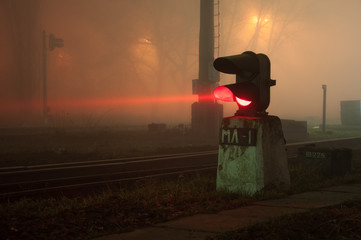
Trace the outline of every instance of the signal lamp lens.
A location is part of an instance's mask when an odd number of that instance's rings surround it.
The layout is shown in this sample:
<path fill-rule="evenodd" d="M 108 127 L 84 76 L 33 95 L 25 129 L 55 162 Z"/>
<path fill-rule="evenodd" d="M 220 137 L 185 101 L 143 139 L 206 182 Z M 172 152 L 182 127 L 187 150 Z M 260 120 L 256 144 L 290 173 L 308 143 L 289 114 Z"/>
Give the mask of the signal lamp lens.
<path fill-rule="evenodd" d="M 240 106 L 245 107 L 249 106 L 252 102 L 252 101 L 247 100 L 236 97 L 235 96 L 236 100 L 236 101 Z"/>
<path fill-rule="evenodd" d="M 235 101 L 235 97 L 231 90 L 228 88 L 224 86 L 220 86 L 216 88 L 215 88 L 213 93 L 215 98 L 215 99 L 229 102 L 233 102 Z"/>

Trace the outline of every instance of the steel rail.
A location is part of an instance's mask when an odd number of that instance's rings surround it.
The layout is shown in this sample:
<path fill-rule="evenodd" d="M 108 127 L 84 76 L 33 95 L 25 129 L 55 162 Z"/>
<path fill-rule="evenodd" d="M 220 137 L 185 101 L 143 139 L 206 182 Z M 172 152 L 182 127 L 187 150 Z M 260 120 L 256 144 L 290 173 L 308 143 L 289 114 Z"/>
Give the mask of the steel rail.
<path fill-rule="evenodd" d="M 81 161 L 66 163 L 46 164 L 36 165 L 22 166 L 6 167 L 0 168 L 0 174 L 5 173 L 12 173 L 21 171 L 42 170 L 67 169 L 71 168 L 84 167 L 89 165 L 90 167 L 95 166 L 113 165 L 122 164 L 133 163 L 154 161 L 188 157 L 197 156 L 211 155 L 217 153 L 218 150 L 212 150 L 210 151 L 205 151 L 186 153 L 180 153 L 164 155 L 141 156 L 135 157 L 118 158 L 110 159 L 97 160 Z"/>
<path fill-rule="evenodd" d="M 165 171 L 169 171 L 183 169 L 199 167 L 204 167 L 215 166 L 218 164 L 203 164 L 203 165 L 178 167 L 162 168 L 143 170 L 137 170 L 120 172 L 108 173 L 97 174 L 87 175 L 81 175 L 77 176 L 69 177 L 51 178 L 42 180 L 17 182 L 9 184 L 3 183 L 0 184 L 0 187 L 12 185 L 16 185 L 31 184 L 45 183 L 49 184 L 53 181 L 77 180 L 85 178 L 99 178 L 97 177 L 106 178 L 110 178 L 108 177 L 124 174 L 133 174 L 151 172 Z"/>
<path fill-rule="evenodd" d="M 202 151 L 186 153 L 181 153 L 162 155 L 141 156 L 133 157 L 117 158 L 96 160 L 82 161 L 64 163 L 48 164 L 34 165 L 22 166 L 6 167 L 0 168 L 0 175 L 4 173 L 4 174 L 16 172 L 36 170 L 40 170 L 47 171 L 45 170 L 67 169 L 82 168 L 86 166 L 92 167 L 99 166 L 125 164 L 130 162 L 133 163 L 147 162 L 163 160 L 178 158 L 183 158 L 195 156 L 200 156 L 217 154 L 219 150 L 211 150 L 207 151 Z M 311 144 L 320 143 L 326 143 L 331 142 L 348 140 L 359 139 L 361 140 L 361 137 L 351 137 L 349 138 L 342 138 L 332 139 L 316 140 L 300 142 L 291 143 L 287 143 L 285 147 L 294 147 Z"/>
<path fill-rule="evenodd" d="M 38 188 L 16 191 L 7 192 L 3 193 L 0 193 L 0 198 L 6 198 L 26 195 L 29 194 L 33 194 L 50 191 L 57 190 L 63 190 L 76 188 L 96 186 L 97 185 L 102 185 L 116 183 L 121 183 L 127 181 L 135 181 L 150 178 L 154 178 L 163 177 L 182 174 L 210 170 L 216 169 L 217 165 L 215 164 L 211 164 L 208 166 L 199 167 L 186 170 L 181 170 L 173 172 L 170 172 L 151 174 L 143 176 L 135 177 L 122 178 L 118 179 L 106 180 L 91 182 L 73 184 L 50 187 Z"/>
<path fill-rule="evenodd" d="M 116 182 L 133 181 L 148 178 L 175 175 L 185 173 L 216 169 L 217 163 L 198 163 L 182 166 L 168 167 L 145 169 L 141 169 L 124 171 L 106 172 L 99 174 L 91 174 L 80 171 L 78 176 L 62 176 L 35 180 L 14 182 L 10 183 L 0 183 L 0 198 L 25 195 L 55 190 L 64 190 L 73 188 L 116 183 Z M 0 168 L 0 177 L 4 177 L 19 174 L 38 174 L 54 171 L 63 171 L 80 169 L 92 168 L 111 167 L 126 165 L 150 163 L 154 162 L 188 158 L 193 157 L 212 156 L 212 160 L 219 150 L 210 150 L 208 151 L 202 151 L 186 153 L 181 153 L 162 155 L 145 156 L 96 160 L 91 161 L 49 164 Z M 308 141 L 286 144 L 286 147 L 290 147 L 295 148 L 311 144 L 343 141 L 357 139 L 361 139 L 361 137 L 351 137 L 353 138 L 329 139 L 314 141 Z M 296 158 L 298 154 L 289 154 L 287 158 Z M 9 191 L 3 191 L 6 189 L 12 189 Z M 31 186 L 35 186 L 33 189 Z"/>

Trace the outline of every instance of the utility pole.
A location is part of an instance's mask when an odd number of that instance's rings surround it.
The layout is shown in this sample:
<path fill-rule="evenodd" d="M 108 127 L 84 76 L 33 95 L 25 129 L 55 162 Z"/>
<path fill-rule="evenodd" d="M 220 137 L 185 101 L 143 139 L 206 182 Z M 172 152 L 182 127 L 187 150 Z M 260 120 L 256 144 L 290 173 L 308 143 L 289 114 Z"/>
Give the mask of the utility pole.
<path fill-rule="evenodd" d="M 322 132 L 325 133 L 326 125 L 326 99 L 327 85 L 322 85 L 323 93 L 323 112 L 322 127 Z"/>
<path fill-rule="evenodd" d="M 216 137 L 219 133 L 219 129 L 223 115 L 223 105 L 216 103 L 212 96 L 214 88 L 218 86 L 219 78 L 219 72 L 216 71 L 213 66 L 215 45 L 214 47 L 214 16 L 215 18 L 214 9 L 214 0 L 200 0 L 200 22 L 199 45 L 199 78 L 192 81 L 193 94 L 198 94 L 198 102 L 192 103 L 192 131 L 197 135 L 209 137 Z"/>

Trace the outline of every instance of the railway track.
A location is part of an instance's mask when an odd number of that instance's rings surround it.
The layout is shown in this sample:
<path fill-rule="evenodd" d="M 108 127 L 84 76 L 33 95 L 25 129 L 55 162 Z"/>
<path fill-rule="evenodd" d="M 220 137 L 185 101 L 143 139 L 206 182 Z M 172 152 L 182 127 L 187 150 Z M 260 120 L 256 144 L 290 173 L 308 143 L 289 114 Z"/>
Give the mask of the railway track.
<path fill-rule="evenodd" d="M 0 168 L 0 198 L 23 196 L 46 191 L 53 191 L 95 186 L 99 185 L 110 184 L 115 182 L 134 181 L 148 177 L 156 177 L 176 175 L 183 173 L 202 171 L 215 169 L 217 161 L 217 150 L 209 151 L 152 156 L 97 160 L 93 161 L 38 165 Z"/>
<path fill-rule="evenodd" d="M 218 150 L 209 151 L 185 153 L 139 157 L 135 157 L 78 162 L 37 165 L 0 168 L 0 198 L 5 198 L 18 197 L 37 194 L 47 192 L 59 192 L 71 189 L 91 188 L 108 184 L 123 182 L 133 182 L 141 179 L 159 177 L 167 177 L 181 174 L 185 174 L 204 171 L 216 171 Z M 315 144 L 320 147 L 350 147 L 361 148 L 361 137 L 355 138 L 334 139 L 318 141 L 311 141 L 287 144 L 287 148 L 288 158 L 297 158 L 297 149 L 303 146 L 311 144 Z"/>

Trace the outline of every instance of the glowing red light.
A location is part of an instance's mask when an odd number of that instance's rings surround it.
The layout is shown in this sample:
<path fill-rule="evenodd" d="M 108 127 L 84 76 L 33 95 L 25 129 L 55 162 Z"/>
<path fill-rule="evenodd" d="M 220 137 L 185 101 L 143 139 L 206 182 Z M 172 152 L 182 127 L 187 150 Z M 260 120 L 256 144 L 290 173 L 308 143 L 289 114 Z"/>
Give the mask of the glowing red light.
<path fill-rule="evenodd" d="M 215 88 L 213 93 L 215 98 L 215 99 L 230 102 L 234 102 L 234 95 L 230 89 L 224 86 L 220 86 L 216 88 Z"/>
<path fill-rule="evenodd" d="M 244 107 L 250 106 L 249 105 L 253 102 L 248 100 L 238 98 L 237 96 L 236 99 L 236 100 L 238 104 Z"/>

